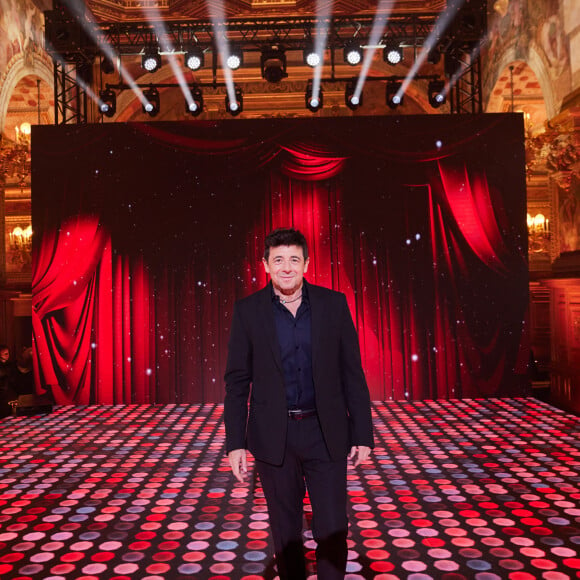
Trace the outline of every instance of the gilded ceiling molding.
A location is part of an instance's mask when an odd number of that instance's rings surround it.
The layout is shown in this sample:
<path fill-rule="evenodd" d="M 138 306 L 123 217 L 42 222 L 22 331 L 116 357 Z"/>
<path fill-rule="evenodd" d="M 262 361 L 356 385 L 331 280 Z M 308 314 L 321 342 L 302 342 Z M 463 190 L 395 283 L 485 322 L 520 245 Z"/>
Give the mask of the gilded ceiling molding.
<path fill-rule="evenodd" d="M 87 5 L 99 22 L 145 20 L 149 12 L 160 12 L 165 18 L 172 19 L 189 18 L 203 20 L 208 19 L 210 14 L 209 7 L 215 6 L 223 9 L 226 18 L 271 16 L 313 16 L 317 12 L 317 0 L 226 0 L 225 4 L 220 0 L 208 0 L 204 2 L 193 2 L 189 0 L 87 0 Z M 446 0 L 388 0 L 381 4 L 383 10 L 388 13 L 441 12 L 446 8 Z M 362 14 L 374 14 L 377 10 L 378 1 L 374 0 L 325 0 L 320 9 L 330 11 L 335 15 Z"/>

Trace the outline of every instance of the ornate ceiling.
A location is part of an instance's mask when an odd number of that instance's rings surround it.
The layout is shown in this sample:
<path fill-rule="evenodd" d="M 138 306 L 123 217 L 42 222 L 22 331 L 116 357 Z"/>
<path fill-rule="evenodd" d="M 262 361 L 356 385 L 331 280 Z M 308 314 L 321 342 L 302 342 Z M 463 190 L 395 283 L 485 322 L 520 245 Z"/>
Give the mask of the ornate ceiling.
<path fill-rule="evenodd" d="M 513 110 L 523 112 L 527 134 L 531 136 L 544 131 L 545 123 L 547 118 L 546 109 L 540 84 L 532 69 L 524 62 L 519 61 L 513 63 L 511 72 L 508 67 L 503 71 L 496 83 L 489 101 L 488 112 L 511 112 L 513 102 Z"/>
<path fill-rule="evenodd" d="M 159 12 L 164 18 L 179 19 L 207 19 L 212 9 L 224 10 L 224 17 L 256 17 L 278 15 L 307 15 L 311 16 L 316 14 L 316 0 L 227 0 L 223 1 L 213 0 L 202 1 L 196 0 L 86 0 L 87 5 L 98 20 L 105 21 L 144 20 L 153 12 Z M 383 12 L 440 12 L 446 7 L 446 0 L 381 0 L 325 0 L 321 4 L 321 8 L 336 15 L 344 14 L 375 13 L 379 3 Z"/>
<path fill-rule="evenodd" d="M 215 0 L 86 0 L 86 4 L 96 17 L 104 21 L 145 20 L 156 8 L 164 18 L 179 19 L 209 19 L 208 6 L 217 6 L 222 3 Z M 513 78 L 514 109 L 526 113 L 528 127 L 534 134 L 542 130 L 546 119 L 546 111 L 540 86 L 532 71 L 523 63 L 514 63 Z M 316 10 L 316 0 L 225 0 L 225 17 L 247 17 L 300 14 L 308 16 L 314 15 Z M 375 13 L 378 3 L 383 8 L 397 12 L 439 12 L 445 8 L 447 0 L 349 0 L 326 0 L 326 8 L 332 6 L 333 14 Z M 13 138 L 14 128 L 25 120 L 36 122 L 38 110 L 37 77 L 29 76 L 22 80 L 11 95 L 4 133 Z M 506 69 L 497 82 L 490 100 L 488 111 L 511 111 L 512 85 L 509 70 Z M 41 82 L 40 109 L 43 122 L 53 122 L 53 88 Z M 52 0 L 33 0 L 40 9 L 51 8 Z M 254 78 L 249 78 L 244 81 L 260 81 L 259 74 Z M 284 86 L 288 85 L 290 81 L 285 81 Z"/>

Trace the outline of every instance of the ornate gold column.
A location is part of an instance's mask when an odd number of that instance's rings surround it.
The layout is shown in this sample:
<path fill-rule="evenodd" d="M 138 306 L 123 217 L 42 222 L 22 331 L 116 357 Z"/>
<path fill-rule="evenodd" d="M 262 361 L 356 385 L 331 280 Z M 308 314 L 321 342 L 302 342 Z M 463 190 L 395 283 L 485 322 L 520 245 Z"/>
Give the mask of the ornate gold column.
<path fill-rule="evenodd" d="M 31 281 L 31 208 L 30 182 L 31 172 L 30 145 L 30 134 L 26 131 L 17 133 L 17 141 L 11 141 L 4 136 L 0 137 L 0 195 L 1 199 L 0 222 L 0 287 L 6 288 L 11 287 L 26 291 Z"/>
<path fill-rule="evenodd" d="M 530 226 L 530 265 L 532 312 L 540 315 L 535 322 L 542 321 L 544 332 L 532 322 L 532 341 L 541 342 L 540 351 L 545 345 L 545 318 L 545 296 L 549 295 L 549 325 L 551 392 L 551 400 L 557 405 L 580 413 L 580 107 L 571 107 L 548 123 L 546 133 L 529 141 L 528 148 L 532 171 L 545 168 L 545 178 L 535 192 L 531 177 L 528 201 L 528 212 L 533 222 L 534 214 L 540 213 L 549 220 L 546 230 L 547 242 L 542 237 L 545 232 L 540 228 L 536 231 Z"/>

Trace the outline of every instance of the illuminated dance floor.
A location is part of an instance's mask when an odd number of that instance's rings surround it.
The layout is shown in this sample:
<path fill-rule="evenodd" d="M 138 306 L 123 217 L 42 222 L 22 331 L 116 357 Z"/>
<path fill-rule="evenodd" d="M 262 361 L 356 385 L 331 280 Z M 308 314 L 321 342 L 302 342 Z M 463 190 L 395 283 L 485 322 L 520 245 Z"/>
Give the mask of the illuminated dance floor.
<path fill-rule="evenodd" d="M 224 456 L 222 405 L 193 405 L 59 407 L 50 415 L 0 420 L 0 578 L 55 580 L 86 579 L 148 580 L 189 578 L 210 579 L 254 579 L 275 577 L 265 502 L 251 463 L 250 485 L 234 483 Z M 374 403 L 376 446 L 370 463 L 348 472 L 350 522 L 348 579 L 394 579 L 561 580 L 580 577 L 580 435 L 578 418 L 533 399 L 485 399 L 477 400 Z M 313 577 L 314 543 L 309 537 L 307 517 L 305 545 Z"/>

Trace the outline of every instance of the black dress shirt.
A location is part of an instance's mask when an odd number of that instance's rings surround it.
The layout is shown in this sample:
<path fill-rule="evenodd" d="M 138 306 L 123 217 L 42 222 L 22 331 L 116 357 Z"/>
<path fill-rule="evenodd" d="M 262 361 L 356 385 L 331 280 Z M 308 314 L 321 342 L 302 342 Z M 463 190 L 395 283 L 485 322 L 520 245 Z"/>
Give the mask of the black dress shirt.
<path fill-rule="evenodd" d="M 312 368 L 311 310 L 306 286 L 303 286 L 302 301 L 295 316 L 281 303 L 279 298 L 272 289 L 272 295 L 275 323 L 281 356 L 288 409 L 300 409 L 305 410 L 316 409 Z"/>

